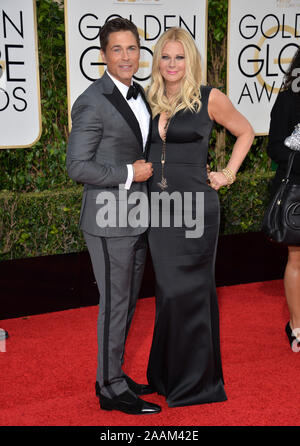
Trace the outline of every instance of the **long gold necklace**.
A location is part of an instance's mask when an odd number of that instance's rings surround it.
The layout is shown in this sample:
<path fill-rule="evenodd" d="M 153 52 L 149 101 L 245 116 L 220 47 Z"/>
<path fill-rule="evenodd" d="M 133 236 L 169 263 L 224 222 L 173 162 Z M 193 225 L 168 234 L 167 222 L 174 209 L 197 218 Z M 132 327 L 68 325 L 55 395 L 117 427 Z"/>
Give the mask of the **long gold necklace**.
<path fill-rule="evenodd" d="M 164 127 L 164 131 L 162 139 L 162 145 L 161 164 L 161 173 L 162 171 L 161 181 L 157 183 L 159 187 L 163 190 L 164 190 L 168 187 L 167 180 L 164 175 L 164 170 L 166 159 L 166 137 L 168 128 L 170 121 L 170 117 L 168 117 L 166 123 Z"/>

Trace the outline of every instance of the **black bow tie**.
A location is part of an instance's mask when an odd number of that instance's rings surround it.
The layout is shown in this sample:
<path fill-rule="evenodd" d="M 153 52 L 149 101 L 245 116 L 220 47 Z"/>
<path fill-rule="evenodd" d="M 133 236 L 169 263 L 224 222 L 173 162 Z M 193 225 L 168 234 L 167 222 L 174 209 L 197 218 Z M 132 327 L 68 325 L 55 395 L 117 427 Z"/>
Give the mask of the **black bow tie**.
<path fill-rule="evenodd" d="M 127 93 L 126 99 L 128 100 L 132 98 L 137 99 L 138 95 L 140 91 L 139 86 L 138 84 L 132 84 L 134 85 L 130 85 L 130 86 Z"/>

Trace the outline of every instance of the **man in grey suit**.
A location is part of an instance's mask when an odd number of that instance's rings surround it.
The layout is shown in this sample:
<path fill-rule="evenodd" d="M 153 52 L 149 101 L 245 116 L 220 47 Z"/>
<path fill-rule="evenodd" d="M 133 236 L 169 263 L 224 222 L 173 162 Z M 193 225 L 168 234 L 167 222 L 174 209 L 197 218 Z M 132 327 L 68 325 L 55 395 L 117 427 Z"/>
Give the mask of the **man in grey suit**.
<path fill-rule="evenodd" d="M 144 96 L 143 89 L 131 80 L 139 65 L 140 43 L 136 26 L 126 19 L 118 18 L 109 21 L 103 26 L 100 33 L 101 55 L 107 66 L 105 74 L 86 89 L 76 100 L 72 109 L 72 128 L 69 139 L 67 154 L 67 167 L 69 176 L 74 180 L 84 184 L 80 223 L 90 255 L 100 295 L 98 323 L 98 364 L 96 386 L 96 392 L 102 409 L 117 410 L 132 414 L 151 414 L 160 412 L 160 406 L 145 401 L 138 396 L 153 393 L 149 385 L 137 384 L 122 371 L 122 367 L 125 343 L 140 289 L 146 256 L 146 240 L 145 233 L 149 219 L 142 219 L 144 224 L 139 224 L 129 215 L 137 215 L 133 211 L 134 203 L 127 199 L 127 191 L 134 194 L 141 204 L 140 212 L 146 216 L 148 209 L 146 182 L 153 172 L 151 163 L 146 162 L 145 158 L 151 126 L 151 111 Z"/>

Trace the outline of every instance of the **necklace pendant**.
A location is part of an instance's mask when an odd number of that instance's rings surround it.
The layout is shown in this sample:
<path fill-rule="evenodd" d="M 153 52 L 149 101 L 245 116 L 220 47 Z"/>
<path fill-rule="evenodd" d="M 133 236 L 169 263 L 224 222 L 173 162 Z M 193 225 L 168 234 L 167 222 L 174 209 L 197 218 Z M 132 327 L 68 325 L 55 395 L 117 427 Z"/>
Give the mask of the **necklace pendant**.
<path fill-rule="evenodd" d="M 162 190 L 166 190 L 164 189 L 168 188 L 168 186 L 166 178 L 162 178 L 161 182 L 157 183 L 157 184 Z"/>

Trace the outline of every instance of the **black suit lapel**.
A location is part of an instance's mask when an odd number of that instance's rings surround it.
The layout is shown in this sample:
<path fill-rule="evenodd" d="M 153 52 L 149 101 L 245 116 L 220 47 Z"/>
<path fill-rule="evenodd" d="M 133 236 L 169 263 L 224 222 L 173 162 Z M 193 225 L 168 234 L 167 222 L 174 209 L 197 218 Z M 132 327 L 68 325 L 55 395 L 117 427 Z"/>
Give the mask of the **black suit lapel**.
<path fill-rule="evenodd" d="M 149 123 L 148 135 L 145 148 L 145 158 L 147 159 L 149 147 L 150 146 L 152 131 L 152 111 L 147 101 L 144 90 L 141 86 L 140 88 L 140 92 L 144 102 L 146 106 L 150 116 Z"/>
<path fill-rule="evenodd" d="M 141 132 L 139 124 L 133 112 L 121 93 L 115 85 L 112 93 L 103 93 L 103 94 L 121 114 L 131 128 L 137 139 L 143 149 L 143 141 Z"/>

